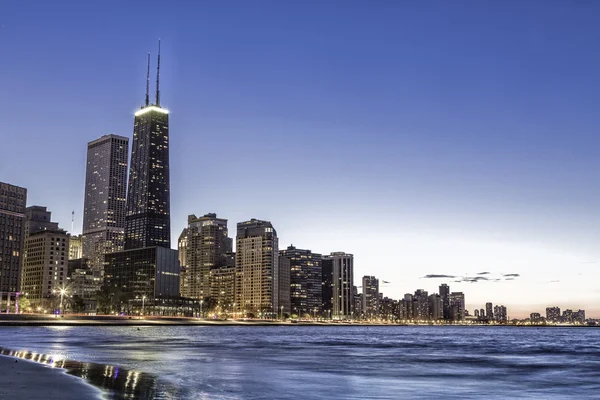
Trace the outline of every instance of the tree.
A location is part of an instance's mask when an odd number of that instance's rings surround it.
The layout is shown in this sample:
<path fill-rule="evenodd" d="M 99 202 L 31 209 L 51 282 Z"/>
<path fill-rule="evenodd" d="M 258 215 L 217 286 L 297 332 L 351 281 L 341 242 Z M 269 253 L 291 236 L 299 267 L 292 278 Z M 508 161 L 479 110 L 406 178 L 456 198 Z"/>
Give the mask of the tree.
<path fill-rule="evenodd" d="M 70 305 L 71 303 L 71 311 L 74 313 L 81 313 L 85 312 L 86 306 L 84 299 L 77 295 L 75 295 L 71 300 Z"/>

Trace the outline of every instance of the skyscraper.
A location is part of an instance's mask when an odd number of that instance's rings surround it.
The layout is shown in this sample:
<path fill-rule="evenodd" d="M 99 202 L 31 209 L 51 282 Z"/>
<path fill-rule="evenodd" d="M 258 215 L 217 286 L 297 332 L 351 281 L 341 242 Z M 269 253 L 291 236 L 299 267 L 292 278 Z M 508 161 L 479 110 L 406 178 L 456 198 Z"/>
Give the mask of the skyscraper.
<path fill-rule="evenodd" d="M 352 318 L 354 313 L 354 299 L 353 288 L 354 284 L 353 277 L 353 255 L 342 252 L 335 252 L 330 254 L 332 261 L 332 317 L 335 319 L 343 319 Z"/>
<path fill-rule="evenodd" d="M 289 246 L 288 248 L 280 251 L 279 258 L 281 263 L 283 258 L 289 260 L 290 280 L 289 278 L 291 313 L 299 316 L 319 314 L 322 312 L 322 258 L 321 254 L 313 253 L 309 250 L 298 249 L 293 246 Z"/>
<path fill-rule="evenodd" d="M 25 211 L 26 205 L 27 189 L 1 182 L 0 183 L 0 297 L 0 304 L 3 303 L 3 297 L 5 293 L 9 300 L 15 296 L 20 287 L 20 274 L 24 247 L 25 227 Z M 0 312 L 4 311 L 0 305 Z"/>
<path fill-rule="evenodd" d="M 494 316 L 493 305 L 491 302 L 487 302 L 489 303 L 486 303 L 486 312 L 485 317 L 490 321 L 494 320 Z"/>
<path fill-rule="evenodd" d="M 378 317 L 379 313 L 379 280 L 374 276 L 363 276 L 362 281 L 362 312 L 365 318 L 370 319 Z"/>
<path fill-rule="evenodd" d="M 103 271 L 104 254 L 123 250 L 124 246 L 125 211 L 127 183 L 128 148 L 129 138 L 111 134 L 101 137 L 88 143 L 82 239 L 82 257 L 89 259 L 89 264 L 92 269 Z"/>
<path fill-rule="evenodd" d="M 443 319 L 447 320 L 451 319 L 450 312 L 450 304 L 449 299 L 450 289 L 448 285 L 446 284 L 441 284 L 439 287 L 439 293 L 442 300 L 442 307 Z"/>
<path fill-rule="evenodd" d="M 546 309 L 546 320 L 552 322 L 556 322 L 560 321 L 561 311 L 559 307 L 549 307 L 547 308 Z"/>
<path fill-rule="evenodd" d="M 235 279 L 235 295 L 236 311 L 249 314 L 253 314 L 258 317 L 273 317 L 277 315 L 279 310 L 279 286 L 278 239 L 277 234 L 270 221 L 252 220 L 241 222 L 237 224 L 235 267 L 236 274 Z"/>
<path fill-rule="evenodd" d="M 451 319 L 455 321 L 461 321 L 465 319 L 465 295 L 461 292 L 451 292 L 450 295 L 450 303 Z"/>
<path fill-rule="evenodd" d="M 421 321 L 429 319 L 429 301 L 428 292 L 422 289 L 417 289 L 413 297 L 414 305 L 413 309 L 414 311 L 414 318 Z"/>
<path fill-rule="evenodd" d="M 150 59 L 148 58 L 145 105 L 135 113 L 131 161 L 126 205 L 125 228 L 125 250 L 105 255 L 105 285 L 111 290 L 118 290 L 140 306 L 143 300 L 146 306 L 159 307 L 167 297 L 178 297 L 180 293 L 180 270 L 178 252 L 170 248 L 170 206 L 169 183 L 169 112 L 160 106 L 159 78 L 160 64 L 160 42 L 159 47 L 155 104 L 149 104 L 149 79 Z"/>
<path fill-rule="evenodd" d="M 185 274 L 186 290 L 185 297 L 200 299 L 210 297 L 211 270 L 234 266 L 227 263 L 228 257 L 232 250 L 232 239 L 228 236 L 227 219 L 218 218 L 215 213 L 197 217 L 193 215 L 188 215 L 188 227 L 184 238 L 185 244 L 180 241 L 178 247 L 185 246 Z"/>
<path fill-rule="evenodd" d="M 160 42 L 159 47 L 156 89 L 156 104 L 149 104 L 148 84 L 149 80 L 149 58 L 148 63 L 147 89 L 145 105 L 135 113 L 133 136 L 126 211 L 125 244 L 125 249 L 133 249 L 156 246 L 170 248 L 170 195 L 169 172 L 169 112 L 160 106 L 159 78 L 160 64 Z"/>
<path fill-rule="evenodd" d="M 324 317 L 331 318 L 333 308 L 332 304 L 333 290 L 333 261 L 330 256 L 324 255 L 321 262 L 322 268 L 322 308 Z"/>

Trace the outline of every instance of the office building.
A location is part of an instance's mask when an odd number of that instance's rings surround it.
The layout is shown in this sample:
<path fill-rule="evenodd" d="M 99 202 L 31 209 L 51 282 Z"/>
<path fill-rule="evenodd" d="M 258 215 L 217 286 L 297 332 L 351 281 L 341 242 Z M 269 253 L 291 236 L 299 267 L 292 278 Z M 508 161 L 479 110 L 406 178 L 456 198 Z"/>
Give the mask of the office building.
<path fill-rule="evenodd" d="M 187 255 L 188 233 L 188 229 L 184 228 L 178 239 L 178 254 L 180 266 L 180 293 L 182 297 L 189 298 L 189 290 L 190 286 L 187 279 L 188 275 L 187 268 Z"/>
<path fill-rule="evenodd" d="M 301 317 L 307 315 L 313 316 L 316 313 L 320 315 L 322 311 L 322 255 L 313 253 L 309 250 L 298 249 L 292 245 L 287 248 L 279 252 L 279 264 L 287 270 L 288 268 L 286 261 L 289 260 L 289 293 L 290 297 L 291 313 Z"/>
<path fill-rule="evenodd" d="M 25 209 L 25 237 L 29 236 L 30 233 L 34 232 L 38 232 L 44 230 L 60 230 L 58 223 L 51 221 L 51 212 L 47 211 L 47 207 L 39 206 L 30 206 Z"/>
<path fill-rule="evenodd" d="M 578 324 L 583 324 L 586 322 L 585 311 L 580 309 L 572 314 L 572 319 L 573 323 Z"/>
<path fill-rule="evenodd" d="M 125 245 L 126 250 L 157 246 L 170 249 L 170 206 L 169 159 L 169 112 L 160 105 L 159 77 L 160 65 L 160 44 L 159 47 L 155 104 L 150 104 L 147 84 L 145 105 L 135 113 L 134 126 L 128 186 L 128 193 L 126 206 Z"/>
<path fill-rule="evenodd" d="M 126 202 L 128 153 L 128 138 L 121 136 L 110 134 L 101 137 L 88 143 L 87 150 L 87 156 L 82 239 L 82 255 L 71 259 L 87 258 L 92 269 L 98 269 L 101 273 L 104 263 L 104 254 L 124 250 L 125 206 Z"/>
<path fill-rule="evenodd" d="M 151 299 L 163 297 L 179 297 L 180 281 L 180 271 L 177 251 L 158 246 L 139 249 L 126 250 L 105 255 L 105 284 L 108 288 L 121 295 L 128 300 L 140 299 L 144 297 Z"/>
<path fill-rule="evenodd" d="M 347 319 L 353 317 L 354 309 L 354 302 L 353 289 L 354 285 L 353 276 L 353 255 L 342 252 L 334 252 L 329 255 L 332 261 L 332 317 L 335 319 Z"/>
<path fill-rule="evenodd" d="M 245 314 L 249 314 L 259 317 L 276 317 L 279 312 L 279 288 L 278 239 L 276 231 L 270 222 L 254 219 L 237 224 L 235 264 L 236 275 L 235 280 L 235 294 L 234 301 L 236 305 L 236 311 Z"/>
<path fill-rule="evenodd" d="M 372 276 L 363 276 L 362 281 L 362 313 L 366 319 L 371 319 L 379 317 L 379 293 L 379 281 L 376 277 Z"/>

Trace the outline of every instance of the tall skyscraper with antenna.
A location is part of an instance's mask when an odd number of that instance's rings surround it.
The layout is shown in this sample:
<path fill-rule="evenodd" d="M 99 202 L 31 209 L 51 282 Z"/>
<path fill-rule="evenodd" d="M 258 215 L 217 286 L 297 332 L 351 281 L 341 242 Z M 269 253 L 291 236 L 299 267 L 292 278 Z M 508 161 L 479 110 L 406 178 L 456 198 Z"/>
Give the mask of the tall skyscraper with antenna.
<path fill-rule="evenodd" d="M 150 104 L 149 87 L 150 57 L 148 56 L 145 103 L 135 114 L 125 220 L 125 250 L 105 255 L 105 286 L 126 296 L 134 307 L 147 306 L 148 311 L 158 304 L 162 307 L 177 307 L 180 290 L 180 270 L 178 256 L 178 251 L 170 248 L 170 198 L 169 175 L 169 112 L 160 105 L 159 81 L 160 77 L 160 40 L 159 47 L 156 86 L 156 98 L 154 104 Z"/>
<path fill-rule="evenodd" d="M 133 249 L 156 246 L 170 248 L 170 196 L 169 173 L 169 112 L 160 106 L 160 91 L 159 87 L 160 71 L 160 40 L 159 43 L 155 104 L 149 104 L 149 87 L 150 55 L 148 59 L 145 105 L 135 113 L 126 213 L 125 242 L 125 249 Z"/>

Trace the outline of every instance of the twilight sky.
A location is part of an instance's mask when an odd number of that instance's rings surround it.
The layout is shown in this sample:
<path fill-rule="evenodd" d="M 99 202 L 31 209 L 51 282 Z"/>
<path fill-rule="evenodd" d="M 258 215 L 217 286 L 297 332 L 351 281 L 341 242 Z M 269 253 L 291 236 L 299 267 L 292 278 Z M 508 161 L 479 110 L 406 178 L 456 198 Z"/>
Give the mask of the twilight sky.
<path fill-rule="evenodd" d="M 109 132 L 132 137 L 134 112 L 144 101 L 146 54 L 151 51 L 154 71 L 157 39 L 162 39 L 161 101 L 170 110 L 172 246 L 185 224 L 187 215 L 214 212 L 229 220 L 230 235 L 235 236 L 235 222 L 253 218 L 272 220 L 283 248 L 292 244 L 318 252 L 345 251 L 355 254 L 355 280 L 368 273 L 391 282 L 380 289 L 394 299 L 420 288 L 433 292 L 444 281 L 455 291 L 465 291 L 469 311 L 489 301 L 508 306 L 509 316 L 517 317 L 552 306 L 587 309 L 588 316 L 600 317 L 600 157 L 599 113 L 600 97 L 600 3 L 592 1 L 455 1 L 283 1 L 237 2 L 3 1 L 0 5 L 0 180 L 28 188 L 28 205 L 47 205 L 63 228 L 71 230 L 71 210 L 76 212 L 75 233 L 81 232 L 86 143 Z M 427 275 L 449 275 L 457 278 L 423 278 Z M 474 283 L 464 281 L 476 276 L 488 278 Z"/>

